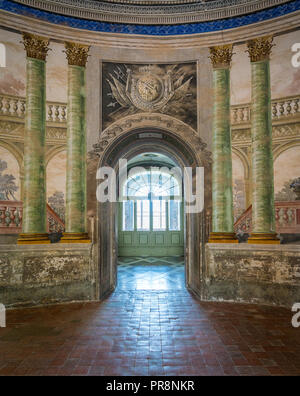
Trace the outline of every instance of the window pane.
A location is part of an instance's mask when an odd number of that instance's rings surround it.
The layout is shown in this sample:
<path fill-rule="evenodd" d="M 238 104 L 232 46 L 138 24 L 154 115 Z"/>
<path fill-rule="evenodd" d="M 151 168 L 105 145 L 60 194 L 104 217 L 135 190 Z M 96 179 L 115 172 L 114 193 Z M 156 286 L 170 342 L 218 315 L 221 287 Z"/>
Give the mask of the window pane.
<path fill-rule="evenodd" d="M 181 224 L 180 223 L 180 201 L 171 200 L 170 202 L 169 200 L 169 230 L 172 231 L 180 231 Z"/>
<path fill-rule="evenodd" d="M 158 170 L 151 170 L 131 175 L 128 179 L 124 186 L 123 191 L 124 195 L 126 191 L 129 197 L 135 197 L 141 200 L 143 199 L 147 200 L 147 197 L 151 196 L 156 198 L 163 197 L 169 197 L 179 195 L 180 191 L 178 182 L 175 177 L 168 173 L 164 173 Z"/>
<path fill-rule="evenodd" d="M 123 231 L 134 231 L 134 202 L 132 201 L 127 201 L 123 202 Z"/>
<path fill-rule="evenodd" d="M 153 202 L 152 200 L 153 210 L 153 230 L 156 231 L 162 231 L 166 230 L 166 201 L 164 200 L 154 200 Z"/>
<path fill-rule="evenodd" d="M 136 201 L 137 205 L 137 230 L 140 231 L 149 231 L 150 229 L 150 201 L 148 200 L 138 200 Z"/>

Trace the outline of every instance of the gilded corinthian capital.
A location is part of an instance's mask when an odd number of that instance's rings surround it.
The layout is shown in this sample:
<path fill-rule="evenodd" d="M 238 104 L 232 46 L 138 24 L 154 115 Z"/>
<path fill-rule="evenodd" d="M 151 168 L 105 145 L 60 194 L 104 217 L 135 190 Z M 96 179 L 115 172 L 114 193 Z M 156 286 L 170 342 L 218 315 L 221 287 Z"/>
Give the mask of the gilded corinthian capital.
<path fill-rule="evenodd" d="M 69 65 L 73 65 L 85 67 L 89 55 L 88 54 L 90 47 L 85 45 L 75 43 L 67 42 L 66 41 L 65 46 L 66 50 L 64 51 L 66 54 L 68 62 Z"/>
<path fill-rule="evenodd" d="M 265 60 L 269 60 L 271 54 L 272 48 L 275 44 L 273 44 L 273 36 L 266 36 L 262 37 L 250 40 L 247 43 L 248 49 L 247 51 L 251 60 L 251 62 L 257 62 Z"/>
<path fill-rule="evenodd" d="M 45 61 L 49 49 L 48 44 L 49 46 L 49 39 L 35 35 L 27 33 L 23 33 L 23 40 L 22 42 L 26 51 L 27 55 L 27 57 L 41 60 Z"/>
<path fill-rule="evenodd" d="M 212 56 L 208 57 L 211 59 L 213 67 L 216 68 L 226 68 L 230 67 L 232 59 L 233 53 L 233 46 L 234 45 L 231 44 L 227 45 L 211 47 L 210 48 L 210 55 Z"/>

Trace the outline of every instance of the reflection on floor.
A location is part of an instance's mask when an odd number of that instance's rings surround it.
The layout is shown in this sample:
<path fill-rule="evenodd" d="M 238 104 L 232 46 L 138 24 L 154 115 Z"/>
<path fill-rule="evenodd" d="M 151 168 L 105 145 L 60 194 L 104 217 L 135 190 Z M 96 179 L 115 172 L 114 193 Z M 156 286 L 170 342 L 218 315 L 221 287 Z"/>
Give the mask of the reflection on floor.
<path fill-rule="evenodd" d="M 0 330 L 0 375 L 137 375 L 286 375 L 300 375 L 300 343 L 299 330 L 291 326 L 292 313 L 289 309 L 270 307 L 262 307 L 246 304 L 199 302 L 183 287 L 184 281 L 182 262 L 178 259 L 172 260 L 163 258 L 158 260 L 132 259 L 122 259 L 119 269 L 119 286 L 111 296 L 103 302 L 67 304 L 48 307 L 8 311 L 6 328 Z"/>
<path fill-rule="evenodd" d="M 184 271 L 184 257 L 143 258 L 136 257 L 134 258 L 120 257 L 118 261 L 118 290 L 181 290 L 185 288 Z"/>

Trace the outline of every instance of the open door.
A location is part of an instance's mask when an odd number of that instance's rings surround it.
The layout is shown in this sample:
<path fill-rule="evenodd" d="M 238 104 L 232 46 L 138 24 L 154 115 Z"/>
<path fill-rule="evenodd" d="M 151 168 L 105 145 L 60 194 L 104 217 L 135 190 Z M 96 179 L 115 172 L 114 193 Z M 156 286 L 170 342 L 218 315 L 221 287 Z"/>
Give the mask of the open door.
<path fill-rule="evenodd" d="M 105 203 L 101 203 L 100 208 L 99 228 L 100 242 L 100 246 L 103 247 L 99 252 L 100 256 L 99 278 L 100 278 L 99 292 L 100 300 L 106 298 L 116 288 L 117 282 L 117 249 L 116 216 L 118 216 L 117 203 L 111 203 L 107 202 Z"/>

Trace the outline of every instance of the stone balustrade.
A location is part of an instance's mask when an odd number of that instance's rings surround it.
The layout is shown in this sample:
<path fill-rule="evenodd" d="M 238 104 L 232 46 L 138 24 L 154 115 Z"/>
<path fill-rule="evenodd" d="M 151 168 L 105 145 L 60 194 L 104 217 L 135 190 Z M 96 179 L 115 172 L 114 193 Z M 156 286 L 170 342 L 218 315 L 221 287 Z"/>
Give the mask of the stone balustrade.
<path fill-rule="evenodd" d="M 272 119 L 275 121 L 290 117 L 300 116 L 300 96 L 293 96 L 290 97 L 272 100 Z M 0 94 L 0 116 L 6 116 L 20 118 L 24 118 L 26 109 L 26 102 L 25 98 L 16 96 Z M 67 104 L 55 102 L 47 102 L 47 107 L 46 112 L 47 122 L 66 123 L 67 119 Z M 231 121 L 232 125 L 243 125 L 250 124 L 251 120 L 251 105 L 250 103 L 242 105 L 235 105 L 231 106 Z"/>
<path fill-rule="evenodd" d="M 275 204 L 275 210 L 276 230 L 278 234 L 300 234 L 300 201 L 290 201 L 292 202 L 277 201 Z M 235 223 L 235 233 L 245 233 L 250 234 L 252 231 L 252 206 L 250 206 Z"/>
<path fill-rule="evenodd" d="M 67 121 L 66 117 L 67 111 L 67 106 L 68 105 L 59 103 L 51 102 L 47 102 L 47 111 L 46 120 L 49 122 L 65 122 Z"/>
<path fill-rule="evenodd" d="M 273 121 L 279 120 L 283 118 L 293 117 L 300 116 L 300 96 L 293 97 L 289 97 L 275 100 L 272 100 L 272 117 Z M 250 124 L 251 120 L 251 104 L 247 104 L 243 105 L 235 105 L 231 107 L 231 119 L 232 125 Z"/>
<path fill-rule="evenodd" d="M 22 214 L 23 206 L 22 202 L 18 201 L 0 201 L 0 234 L 17 234 L 21 232 L 22 226 Z"/>
<path fill-rule="evenodd" d="M 18 234 L 22 232 L 23 203 L 24 202 L 18 201 L 0 201 L 0 235 Z M 64 223 L 51 207 L 47 203 L 47 232 L 52 233 L 63 232 L 65 227 Z"/>
<path fill-rule="evenodd" d="M 25 117 L 26 107 L 26 99 L 22 97 L 7 95 L 0 94 L 0 116 L 5 116 L 17 118 L 22 119 Z M 67 105 L 63 103 L 53 102 L 47 102 L 46 107 L 46 121 L 49 122 L 62 123 L 66 123 L 67 119 Z"/>

